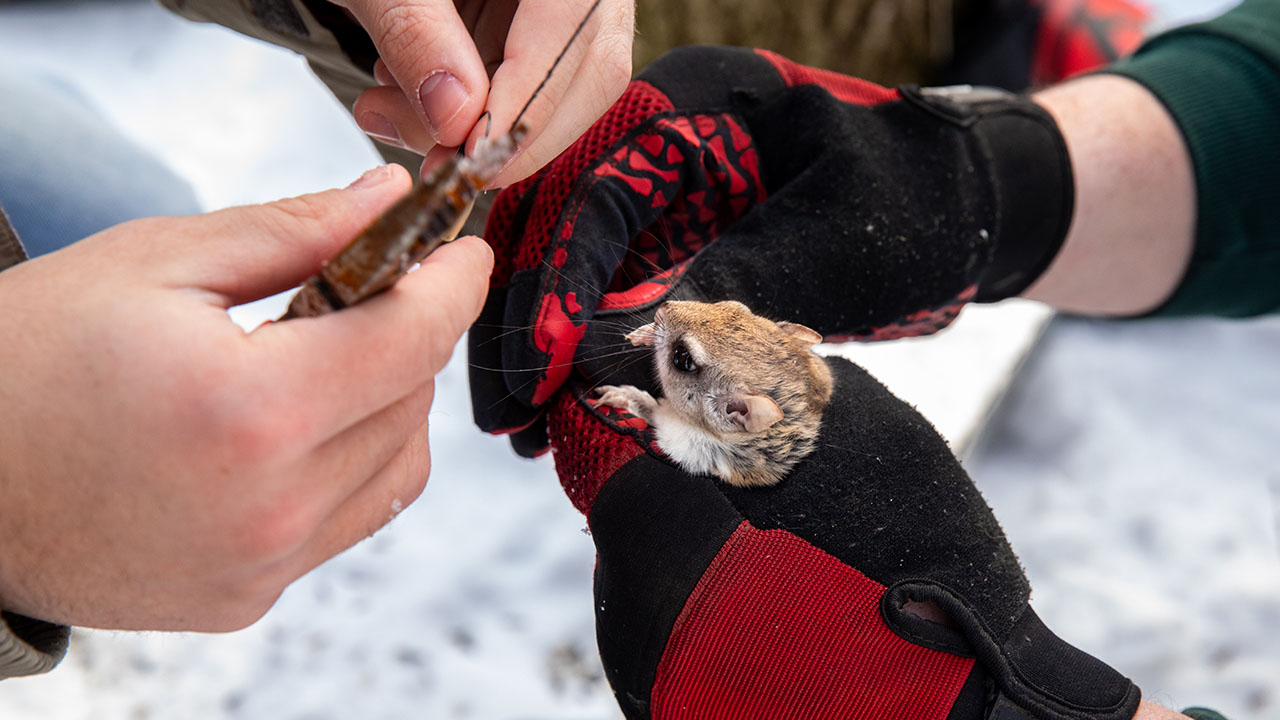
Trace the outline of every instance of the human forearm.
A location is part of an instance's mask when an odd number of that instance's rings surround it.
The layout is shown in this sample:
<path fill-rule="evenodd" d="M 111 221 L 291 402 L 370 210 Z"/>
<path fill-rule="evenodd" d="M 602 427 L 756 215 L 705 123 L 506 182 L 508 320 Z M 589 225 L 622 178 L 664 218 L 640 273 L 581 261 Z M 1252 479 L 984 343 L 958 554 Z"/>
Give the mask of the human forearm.
<path fill-rule="evenodd" d="M 1060 259 L 1028 295 L 1071 310 L 1109 314 L 1136 314 L 1248 316 L 1280 310 L 1280 212 L 1280 136 L 1274 132 L 1280 125 L 1280 4 L 1263 0 L 1249 0 L 1214 21 L 1180 28 L 1151 40 L 1132 58 L 1105 69 L 1107 73 L 1128 78 L 1129 84 L 1106 77 L 1089 78 L 1041 93 L 1036 98 L 1055 115 L 1070 147 L 1076 182 L 1077 212 Z M 1174 272 L 1180 260 L 1185 271 Z"/>
<path fill-rule="evenodd" d="M 1194 242 L 1195 190 L 1190 159 L 1175 123 L 1158 100 L 1138 83 L 1116 76 L 1092 76 L 1037 93 L 1035 100 L 1055 117 L 1070 152 L 1075 183 L 1075 208 L 1072 224 L 1061 249 L 1044 274 L 1022 294 L 1069 311 L 1093 314 L 1136 315 L 1158 307 L 1175 290 L 1189 263 Z"/>

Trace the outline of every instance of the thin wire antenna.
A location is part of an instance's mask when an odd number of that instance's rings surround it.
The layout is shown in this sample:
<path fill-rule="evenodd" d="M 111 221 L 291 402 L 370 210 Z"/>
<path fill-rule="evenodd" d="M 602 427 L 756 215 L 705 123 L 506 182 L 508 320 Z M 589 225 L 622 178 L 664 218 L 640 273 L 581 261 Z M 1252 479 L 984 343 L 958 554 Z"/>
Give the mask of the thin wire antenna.
<path fill-rule="evenodd" d="M 531 95 L 512 123 L 512 127 L 518 125 L 522 117 L 550 79 L 554 72 L 600 4 L 602 0 L 595 0 L 562 49 L 541 82 Z"/>

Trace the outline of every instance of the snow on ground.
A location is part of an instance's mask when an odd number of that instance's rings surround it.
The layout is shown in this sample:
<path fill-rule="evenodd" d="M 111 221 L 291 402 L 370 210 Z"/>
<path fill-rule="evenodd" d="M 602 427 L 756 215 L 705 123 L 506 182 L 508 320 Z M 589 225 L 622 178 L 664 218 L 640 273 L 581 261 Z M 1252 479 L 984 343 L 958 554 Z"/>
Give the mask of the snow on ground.
<path fill-rule="evenodd" d="M 1211 703 L 1238 720 L 1280 716 L 1280 569 L 1276 541 L 1280 495 L 1280 396 L 1274 370 L 1280 357 L 1280 321 L 1215 321 L 1120 323 L 1055 320 L 967 463 L 1002 520 L 1036 587 L 1032 602 L 1054 630 L 1131 674 L 1152 697 L 1172 705 Z M 618 718 L 595 658 L 590 595 L 592 548 L 581 518 L 561 495 L 549 461 L 518 460 L 502 440 L 481 435 L 471 425 L 461 355 L 440 375 L 432 428 L 433 476 L 423 497 L 379 534 L 294 584 L 262 622 L 230 636 L 76 631 L 68 660 L 50 675 L 0 684 L 0 718 L 494 718 Z M 217 28 L 183 23 L 146 2 L 15 3 L 0 7 L 0 58 L 21 57 L 74 83 L 118 125 L 189 179 L 208 208 L 258 201 L 344 184 L 379 160 L 367 141 L 297 58 Z M 968 310 L 956 330 L 928 339 L 849 351 L 929 416 L 958 447 L 967 444 L 1046 315 L 1034 305 Z M 1161 0 L 1161 22 L 1205 13 L 1222 5 Z M 279 299 L 239 316 L 246 323 L 281 306 Z"/>
<path fill-rule="evenodd" d="M 1070 319 L 1054 320 L 967 465 L 1003 524 L 1033 583 L 1033 606 L 1057 632 L 1131 675 L 1149 696 L 1174 707 L 1207 704 L 1238 720 L 1280 718 L 1280 467 L 1280 317 L 1248 321 L 1198 320 L 1123 322 Z"/>

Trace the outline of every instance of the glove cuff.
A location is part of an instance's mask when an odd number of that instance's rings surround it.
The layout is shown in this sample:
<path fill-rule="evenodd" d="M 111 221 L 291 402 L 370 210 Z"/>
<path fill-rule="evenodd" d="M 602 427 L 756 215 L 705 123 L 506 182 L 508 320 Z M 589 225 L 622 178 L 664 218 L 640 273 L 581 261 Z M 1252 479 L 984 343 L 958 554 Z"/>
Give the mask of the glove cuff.
<path fill-rule="evenodd" d="M 977 302 L 992 302 L 1019 295 L 1042 275 L 1059 252 L 1069 230 L 1074 208 L 1074 181 L 1067 147 L 1057 124 L 1047 111 L 1026 97 L 1018 96 L 1002 104 L 1002 108 L 993 107 L 984 113 L 976 129 L 990 152 L 999 200 L 1000 220 L 992 262 L 979 284 Z"/>
<path fill-rule="evenodd" d="M 995 720 L 1129 720 L 1137 711 L 1141 697 L 1140 690 L 1126 677 L 1102 661 L 1066 642 L 1048 628 L 1031 608 L 1027 607 L 999 649 L 978 647 L 978 655 L 986 670 L 995 678 L 1000 693 L 986 717 Z"/>
<path fill-rule="evenodd" d="M 1028 98 L 994 88 L 952 86 L 936 88 L 901 87 L 904 99 L 944 119 L 971 129 L 988 161 L 998 209 L 997 226 L 994 230 L 994 249 L 989 266 L 981 277 L 976 302 L 994 302 L 1018 295 L 1040 277 L 1059 251 L 1069 229 L 1074 207 L 1074 185 L 1069 155 L 1064 139 L 1051 114 Z"/>

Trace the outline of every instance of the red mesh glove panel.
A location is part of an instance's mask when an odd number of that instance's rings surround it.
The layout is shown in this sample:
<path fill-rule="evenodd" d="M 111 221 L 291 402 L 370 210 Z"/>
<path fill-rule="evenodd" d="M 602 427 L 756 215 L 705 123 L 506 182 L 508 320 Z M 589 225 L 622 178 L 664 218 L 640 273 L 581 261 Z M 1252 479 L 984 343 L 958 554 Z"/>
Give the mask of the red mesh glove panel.
<path fill-rule="evenodd" d="M 662 720 L 684 718 L 828 720 L 835 717 L 853 720 L 944 720 L 972 668 L 974 660 L 921 647 L 898 637 L 881 619 L 880 603 L 885 587 L 786 531 L 756 529 L 744 521 L 705 571 L 676 622 L 654 686 L 653 718 Z"/>

